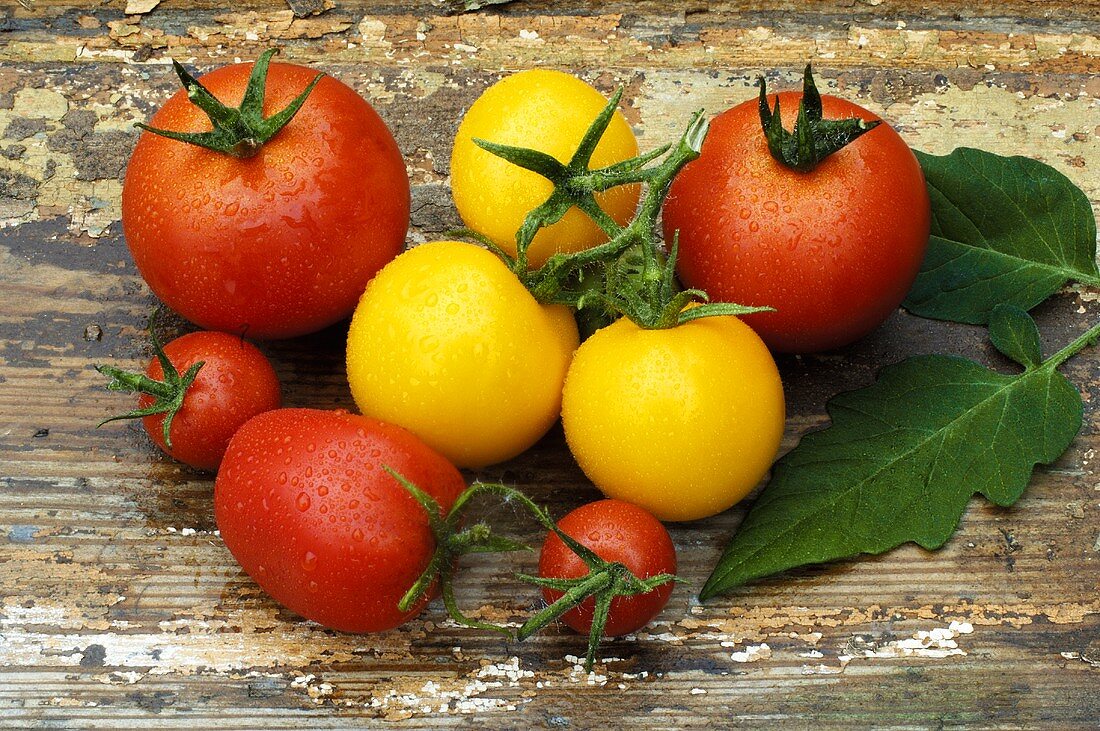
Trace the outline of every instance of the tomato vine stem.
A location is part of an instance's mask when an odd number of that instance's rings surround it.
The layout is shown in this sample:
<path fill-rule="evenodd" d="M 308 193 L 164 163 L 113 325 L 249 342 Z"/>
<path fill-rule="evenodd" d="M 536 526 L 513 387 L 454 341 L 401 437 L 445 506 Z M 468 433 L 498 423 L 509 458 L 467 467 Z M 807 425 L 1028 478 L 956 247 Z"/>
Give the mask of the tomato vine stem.
<path fill-rule="evenodd" d="M 519 490 L 502 484 L 475 482 L 458 496 L 445 517 L 438 502 L 414 484 L 387 466 L 386 470 L 418 501 L 427 513 L 437 547 L 427 567 L 398 604 L 399 611 L 407 611 L 428 592 L 438 579 L 445 607 L 450 617 L 459 624 L 512 636 L 507 627 L 468 618 L 458 607 L 454 597 L 453 579 L 458 557 L 468 553 L 532 550 L 526 546 L 511 539 L 493 534 L 484 522 L 458 532 L 462 516 L 471 500 L 482 495 L 494 495 L 509 503 L 517 503 L 526 509 L 544 529 L 552 532 L 585 563 L 589 570 L 584 577 L 568 579 L 538 577 L 519 573 L 517 579 L 562 593 L 561 597 L 529 618 L 516 633 L 516 640 L 525 640 L 589 598 L 594 597 L 595 607 L 584 668 L 591 673 L 613 599 L 620 596 L 632 596 L 650 592 L 667 583 L 681 580 L 673 574 L 661 574 L 643 579 L 636 576 L 622 563 L 605 561 L 594 552 L 560 529 L 549 513 Z"/>
<path fill-rule="evenodd" d="M 588 169 L 590 158 L 613 116 L 624 90 L 620 87 L 590 126 L 567 164 L 537 150 L 498 144 L 478 138 L 473 141 L 482 148 L 518 166 L 542 175 L 555 186 L 545 202 L 529 212 L 516 234 L 516 256 L 508 255 L 484 236 L 468 230 L 458 232 L 482 243 L 503 260 L 540 303 L 567 305 L 579 311 L 594 311 L 596 327 L 624 314 L 640 326 L 651 329 L 668 328 L 698 318 L 719 315 L 742 315 L 769 309 L 728 303 L 709 303 L 706 293 L 697 289 L 682 290 L 675 276 L 676 246 L 674 241 L 670 257 L 661 255 L 657 221 L 674 178 L 686 164 L 698 158 L 710 126 L 701 109 L 694 114 L 678 142 L 596 170 Z M 579 208 L 606 233 L 608 241 L 580 252 L 553 254 L 540 269 L 528 270 L 527 252 L 539 229 L 554 224 L 572 208 Z M 620 226 L 599 205 L 594 195 L 620 185 L 645 184 L 645 194 L 634 216 L 626 226 Z"/>

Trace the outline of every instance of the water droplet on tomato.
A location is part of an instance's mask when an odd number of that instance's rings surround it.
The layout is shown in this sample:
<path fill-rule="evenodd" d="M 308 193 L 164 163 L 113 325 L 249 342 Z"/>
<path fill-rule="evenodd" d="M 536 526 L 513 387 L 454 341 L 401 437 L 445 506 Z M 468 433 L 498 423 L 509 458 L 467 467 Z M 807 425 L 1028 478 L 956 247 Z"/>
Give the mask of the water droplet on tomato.
<path fill-rule="evenodd" d="M 329 489 L 327 485 L 320 485 L 317 490 L 317 495 L 324 497 L 329 493 Z"/>
<path fill-rule="evenodd" d="M 303 570 L 312 571 L 316 569 L 317 563 L 317 557 L 312 551 L 306 551 L 303 556 L 302 563 Z"/>
<path fill-rule="evenodd" d="M 352 538 L 357 541 L 362 541 L 364 538 L 364 534 L 362 530 L 357 527 L 352 533 Z"/>
<path fill-rule="evenodd" d="M 311 498 L 304 492 L 299 494 L 296 501 L 296 505 L 300 512 L 305 512 L 311 507 Z"/>

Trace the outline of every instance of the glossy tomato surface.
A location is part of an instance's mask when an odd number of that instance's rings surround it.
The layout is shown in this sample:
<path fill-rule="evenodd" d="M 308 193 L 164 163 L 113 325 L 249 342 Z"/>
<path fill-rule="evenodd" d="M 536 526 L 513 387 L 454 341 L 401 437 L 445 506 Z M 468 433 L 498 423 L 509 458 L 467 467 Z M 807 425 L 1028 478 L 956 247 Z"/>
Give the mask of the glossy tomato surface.
<path fill-rule="evenodd" d="M 515 235 L 527 214 L 550 196 L 553 186 L 545 177 L 517 166 L 477 146 L 473 139 L 535 149 L 565 163 L 569 162 L 585 133 L 608 101 L 596 89 L 572 75 L 553 70 L 535 69 L 509 75 L 485 91 L 466 112 L 457 134 L 451 157 L 452 189 L 456 207 L 467 226 L 487 236 L 506 251 L 516 253 Z M 537 268 L 556 252 L 576 252 L 604 242 L 608 237 L 587 215 L 574 207 L 557 223 L 538 231 L 528 252 L 531 268 Z M 589 166 L 593 170 L 637 156 L 638 144 L 630 127 L 621 113 L 616 112 L 593 154 Z M 637 185 L 617 187 L 595 196 L 601 207 L 621 226 L 629 221 L 637 205 L 640 191 Z"/>
<path fill-rule="evenodd" d="M 653 515 L 634 505 L 616 500 L 602 500 L 581 506 L 568 514 L 558 524 L 560 529 L 606 561 L 621 563 L 638 578 L 645 579 L 665 573 L 675 574 L 677 567 L 675 548 L 666 529 Z M 603 636 L 618 636 L 638 630 L 656 617 L 668 602 L 675 584 L 670 581 L 647 593 L 633 596 L 620 596 L 613 599 Z M 588 566 L 551 531 L 543 544 L 539 565 L 539 576 L 546 578 L 578 578 L 588 574 Z M 586 634 L 591 630 L 595 602 L 591 597 L 563 615 L 562 620 L 575 631 Z M 552 603 L 562 596 L 561 592 L 543 588 L 545 602 Z"/>
<path fill-rule="evenodd" d="M 778 450 L 784 428 L 785 401 L 779 373 L 768 349 L 749 327 L 732 315 L 696 319 L 669 329 L 647 330 L 624 318 L 596 332 L 579 347 L 570 366 L 563 393 L 562 422 L 569 448 L 586 475 L 607 496 L 639 505 L 663 521 L 686 521 L 704 518 L 724 511 L 747 495 L 766 474 Z"/>
<path fill-rule="evenodd" d="M 923 175 L 912 151 L 892 128 L 882 123 L 805 173 L 787 168 L 770 156 L 761 128 L 757 103 L 752 99 L 714 118 L 698 159 L 688 164 L 675 180 L 663 210 L 665 241 L 679 231 L 679 273 L 685 285 L 704 289 L 712 299 L 777 309 L 743 317 L 774 351 L 815 352 L 841 347 L 871 332 L 898 307 L 916 277 L 928 240 L 930 220 L 929 200 Z M 870 122 L 879 118 L 863 108 L 839 98 L 823 95 L 824 118 L 859 117 Z M 787 119 L 792 123 L 802 94 L 787 92 L 778 95 Z"/>
<path fill-rule="evenodd" d="M 424 510 L 383 467 L 388 466 L 416 484 L 448 510 L 465 485 L 460 474 L 449 462 L 403 428 L 344 412 L 303 409 L 281 409 L 263 414 L 245 424 L 232 439 L 215 484 L 215 516 L 223 541 L 246 572 L 277 601 L 298 614 L 331 628 L 351 632 L 371 632 L 394 628 L 421 611 L 430 594 L 404 614 L 396 606 L 428 564 L 436 545 Z"/>
<path fill-rule="evenodd" d="M 445 241 L 422 244 L 400 255 L 371 282 L 358 305 L 348 333 L 347 374 L 354 399 L 363 414 L 404 426 L 461 467 L 481 467 L 514 457 L 534 444 L 555 422 L 560 414 L 562 385 L 579 337 L 571 312 L 563 306 L 540 305 L 501 260 L 483 248 L 466 243 Z"/>
<path fill-rule="evenodd" d="M 410 190 L 403 159 L 389 130 L 373 108 L 349 86 L 327 76 L 318 83 L 292 121 L 250 158 L 241 159 L 143 131 L 128 165 L 123 191 L 123 224 L 126 240 L 139 270 L 155 294 L 171 308 L 202 327 L 263 339 L 289 337 L 319 330 L 349 315 L 369 279 L 402 249 L 409 219 Z M 299 65 L 271 63 L 264 106 L 265 117 L 284 108 L 319 72 Z M 210 121 L 181 89 L 149 122 L 154 127 L 187 133 L 210 130 Z M 199 79 L 223 104 L 239 104 L 253 64 L 235 64 L 208 73 Z"/>
<path fill-rule="evenodd" d="M 218 468 L 231 438 L 240 426 L 259 413 L 279 408 L 281 404 L 281 388 L 275 372 L 267 358 L 252 344 L 228 333 L 201 331 L 183 335 L 164 346 L 165 355 L 181 375 L 199 361 L 204 363 L 185 395 L 182 406 L 175 416 L 170 426 L 171 448 L 166 445 L 163 433 L 164 413 L 143 417 L 143 424 L 150 437 L 159 448 L 174 459 L 203 470 L 214 470 Z M 158 359 L 153 357 L 146 369 L 146 375 L 158 382 L 164 379 L 163 369 Z M 155 402 L 153 396 L 141 395 L 138 408 L 147 408 Z"/>

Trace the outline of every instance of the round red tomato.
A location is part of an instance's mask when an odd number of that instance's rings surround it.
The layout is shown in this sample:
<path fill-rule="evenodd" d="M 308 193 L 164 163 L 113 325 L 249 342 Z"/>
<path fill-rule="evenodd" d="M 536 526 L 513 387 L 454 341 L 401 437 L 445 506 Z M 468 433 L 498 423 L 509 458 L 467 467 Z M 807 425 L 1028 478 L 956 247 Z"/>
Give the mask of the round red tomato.
<path fill-rule="evenodd" d="M 403 428 L 345 412 L 307 409 L 282 409 L 261 414 L 244 425 L 232 439 L 214 486 L 215 518 L 224 543 L 245 571 L 276 600 L 298 614 L 331 628 L 351 632 L 372 632 L 393 628 L 419 613 L 430 597 L 430 591 L 408 612 L 399 612 L 397 604 L 428 565 L 436 546 L 425 509 L 383 468 L 388 466 L 437 500 L 445 513 L 465 487 L 458 469 Z"/>
<path fill-rule="evenodd" d="M 748 315 L 743 318 L 774 351 L 813 352 L 841 347 L 871 332 L 898 307 L 917 275 L 929 236 L 930 208 L 924 179 L 916 157 L 896 132 L 882 123 L 829 156 L 810 172 L 796 172 L 770 155 L 755 99 L 734 107 L 713 120 L 699 158 L 686 166 L 674 182 L 663 210 L 666 243 L 679 231 L 679 273 L 685 285 L 705 290 L 713 300 L 774 307 L 775 311 Z M 822 95 L 825 119 L 857 117 L 870 122 L 879 117 L 840 98 Z M 792 122 L 803 94 L 785 91 L 777 96 Z"/>
<path fill-rule="evenodd" d="M 638 578 L 644 579 L 663 574 L 676 574 L 675 548 L 667 531 L 657 519 L 640 507 L 614 499 L 607 499 L 583 505 L 568 514 L 556 524 L 564 532 L 608 562 L 622 564 Z M 675 584 L 670 581 L 649 592 L 632 596 L 618 596 L 612 600 L 603 635 L 609 637 L 622 635 L 638 630 L 657 616 L 667 603 Z M 544 578 L 570 579 L 583 577 L 589 573 L 589 567 L 551 531 L 543 544 L 539 565 L 539 575 Z M 590 597 L 560 617 L 569 627 L 582 634 L 590 633 L 596 601 Z M 543 588 L 545 602 L 552 603 L 562 596 L 562 592 Z"/>
<path fill-rule="evenodd" d="M 239 427 L 257 414 L 277 408 L 281 405 L 281 388 L 275 372 L 270 363 L 256 347 L 240 338 L 226 333 L 200 331 L 181 336 L 164 346 L 164 354 L 181 375 L 198 362 L 204 363 L 184 394 L 182 404 L 171 421 L 169 432 L 171 446 L 166 445 L 163 427 L 166 414 L 160 413 L 142 417 L 144 428 L 157 446 L 174 459 L 200 469 L 217 470 L 230 440 Z M 160 360 L 154 357 L 144 372 L 153 381 L 164 382 L 165 376 Z M 149 408 L 158 400 L 147 392 L 139 397 L 139 409 Z"/>
<path fill-rule="evenodd" d="M 232 332 L 262 339 L 290 337 L 316 331 L 350 315 L 370 278 L 402 249 L 409 220 L 410 188 L 402 155 L 384 122 L 366 101 L 346 85 L 327 75 L 315 86 L 294 118 L 251 157 L 241 158 L 147 132 L 141 134 L 128 166 L 122 196 L 124 234 L 138 269 L 155 294 L 171 308 L 204 328 Z M 299 65 L 270 64 L 263 107 L 265 118 L 285 108 L 319 73 Z M 180 132 L 210 131 L 210 120 L 182 89 L 150 121 L 155 128 Z M 200 78 L 200 82 L 225 105 L 240 103 L 253 64 L 224 66 Z"/>

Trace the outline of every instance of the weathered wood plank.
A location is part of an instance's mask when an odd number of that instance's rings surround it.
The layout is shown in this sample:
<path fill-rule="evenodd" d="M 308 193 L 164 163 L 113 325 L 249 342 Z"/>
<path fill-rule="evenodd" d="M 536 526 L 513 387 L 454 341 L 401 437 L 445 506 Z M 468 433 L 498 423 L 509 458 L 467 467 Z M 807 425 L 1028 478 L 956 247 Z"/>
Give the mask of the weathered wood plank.
<path fill-rule="evenodd" d="M 754 585 L 701 607 L 693 598 L 744 509 L 672 530 L 687 581 L 656 624 L 632 638 L 608 643 L 597 675 L 585 677 L 567 656 L 581 653 L 581 640 L 563 630 L 520 644 L 454 627 L 437 606 L 397 632 L 359 637 L 329 632 L 281 611 L 240 572 L 214 532 L 209 478 L 163 460 L 135 426 L 92 427 L 126 401 L 105 391 L 91 364 L 108 359 L 136 366 L 146 355 L 141 328 L 154 303 L 129 260 L 118 222 L 121 171 L 135 137 L 131 129 L 174 90 L 167 55 L 178 54 L 204 68 L 279 42 L 289 57 L 331 72 L 371 99 L 396 132 L 414 182 L 413 240 L 426 240 L 456 223 L 447 186 L 450 140 L 463 109 L 505 70 L 539 64 L 573 69 L 606 92 L 624 83 L 628 116 L 646 148 L 673 137 L 695 107 L 716 111 L 753 95 L 752 79 L 762 68 L 780 67 L 772 85 L 793 84 L 799 65 L 812 58 L 825 88 L 855 99 L 894 122 L 913 145 L 937 153 L 962 144 L 1041 158 L 1073 177 L 1100 209 L 1100 32 L 1096 2 L 919 2 L 721 3 L 670 13 L 663 3 L 513 3 L 480 14 L 446 15 L 440 3 L 363 2 L 293 21 L 278 4 L 247 2 L 228 14 L 212 3 L 164 3 L 140 18 L 94 3 L 28 8 L 6 0 L 0 52 L 0 525 L 0 725 L 335 728 L 359 719 L 403 719 L 421 726 L 557 727 L 754 725 L 1019 726 L 1095 727 L 1100 719 L 1100 480 L 1095 473 L 1100 360 L 1086 352 L 1064 368 L 1086 397 L 1086 426 L 1065 457 L 1038 473 L 1025 499 L 1009 511 L 974 502 L 955 538 L 936 554 L 908 547 L 876 559 L 809 570 Z M 869 383 L 878 367 L 915 353 L 952 352 L 1004 367 L 979 330 L 898 315 L 867 340 L 835 355 L 780 359 L 791 413 L 784 448 L 824 420 L 823 404 L 830 394 Z M 342 327 L 290 342 L 266 344 L 293 405 L 352 406 L 342 372 Z M 558 514 L 595 496 L 555 431 L 527 455 L 483 474 L 527 489 Z M 518 622 L 537 605 L 537 596 L 507 579 L 512 570 L 532 568 L 533 557 L 515 555 L 470 562 L 460 601 L 498 620 Z M 1100 314 L 1096 291 L 1062 292 L 1036 312 L 1048 345 L 1066 342 Z M 529 542 L 540 536 L 505 508 L 491 516 Z"/>

